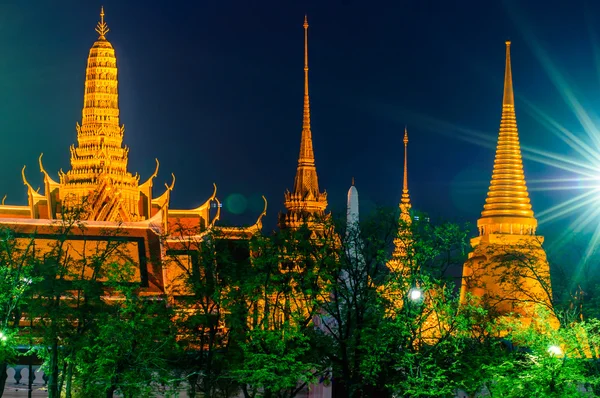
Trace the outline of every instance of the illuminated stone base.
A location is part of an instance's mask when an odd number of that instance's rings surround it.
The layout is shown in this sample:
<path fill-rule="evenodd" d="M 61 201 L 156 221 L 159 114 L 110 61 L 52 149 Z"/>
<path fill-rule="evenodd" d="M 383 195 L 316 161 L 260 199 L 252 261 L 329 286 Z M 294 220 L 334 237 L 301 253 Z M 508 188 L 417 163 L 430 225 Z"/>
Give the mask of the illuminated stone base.
<path fill-rule="evenodd" d="M 552 295 L 549 266 L 544 249 L 542 247 L 543 237 L 531 235 L 488 234 L 470 240 L 473 249 L 464 265 L 461 292 L 461 304 L 465 305 L 471 295 L 490 312 L 491 316 L 500 316 L 513 313 L 521 316 L 524 323 L 528 323 L 535 317 L 536 309 L 540 306 L 546 307 L 552 313 Z M 558 320 L 552 315 L 550 322 L 558 326 Z"/>

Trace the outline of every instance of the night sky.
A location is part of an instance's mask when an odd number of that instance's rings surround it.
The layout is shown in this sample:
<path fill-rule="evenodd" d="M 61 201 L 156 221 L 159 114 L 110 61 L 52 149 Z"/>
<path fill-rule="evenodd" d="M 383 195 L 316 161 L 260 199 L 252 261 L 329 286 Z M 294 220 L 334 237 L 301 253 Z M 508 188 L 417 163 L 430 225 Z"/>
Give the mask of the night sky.
<path fill-rule="evenodd" d="M 260 1 L 107 1 L 103 2 L 110 31 L 107 37 L 117 51 L 121 120 L 126 125 L 125 142 L 130 148 L 129 171 L 140 173 L 142 182 L 154 171 L 156 157 L 162 162 L 154 193 L 157 197 L 173 172 L 177 178 L 171 208 L 193 208 L 204 202 L 211 194 L 214 181 L 227 212 L 226 220 L 239 224 L 253 223 L 262 210 L 261 194 L 267 196 L 269 207 L 265 228 L 273 229 L 278 212 L 283 210 L 283 191 L 293 188 L 302 122 L 303 68 L 303 17 L 308 13 L 310 80 L 313 137 L 320 187 L 328 192 L 329 208 L 336 214 L 345 211 L 346 192 L 354 175 L 364 213 L 376 205 L 396 206 L 402 189 L 402 136 L 405 123 L 409 131 L 409 186 L 413 206 L 440 219 L 475 223 L 481 212 L 492 171 L 495 142 L 500 121 L 506 38 L 512 40 L 512 62 L 521 145 L 586 163 L 577 152 L 558 138 L 536 113 L 537 108 L 584 141 L 591 143 L 581 122 L 564 96 L 564 83 L 590 117 L 587 130 L 600 123 L 596 116 L 600 99 L 600 5 L 595 2 L 553 0 L 541 2 L 464 0 L 460 2 L 430 1 Z M 26 191 L 19 172 L 24 164 L 33 187 L 43 183 L 36 160 L 43 151 L 45 167 L 56 178 L 58 169 L 69 170 L 69 146 L 76 142 L 75 122 L 80 122 L 87 52 L 95 40 L 100 2 L 76 1 L 14 1 L 0 5 L 0 69 L 1 195 L 8 194 L 6 204 L 27 204 Z M 538 162 L 549 158 L 525 151 L 525 172 L 536 214 L 583 192 L 575 183 L 551 183 L 547 180 L 578 178 L 578 174 Z M 580 213 L 574 213 L 557 222 L 540 224 L 539 233 L 550 237 Z"/>

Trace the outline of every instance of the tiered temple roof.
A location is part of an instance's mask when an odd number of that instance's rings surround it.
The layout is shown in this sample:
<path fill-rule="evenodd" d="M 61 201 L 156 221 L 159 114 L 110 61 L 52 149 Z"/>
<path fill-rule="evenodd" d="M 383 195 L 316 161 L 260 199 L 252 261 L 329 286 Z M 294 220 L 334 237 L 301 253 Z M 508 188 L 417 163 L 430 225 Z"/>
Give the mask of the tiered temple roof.
<path fill-rule="evenodd" d="M 54 180 L 45 169 L 40 155 L 39 166 L 44 180 L 43 191 L 34 189 L 28 181 L 23 167 L 22 176 L 28 192 L 29 203 L 25 206 L 5 205 L 3 200 L 0 206 L 0 225 L 8 226 L 18 234 L 25 236 L 36 232 L 37 239 L 51 239 L 61 228 L 61 222 L 68 209 L 80 206 L 85 210 L 79 215 L 86 226 L 70 231 L 73 240 L 91 239 L 98 241 L 116 236 L 132 243 L 132 250 L 139 252 L 135 257 L 140 266 L 140 276 L 144 285 L 155 291 L 164 291 L 167 282 L 161 270 L 164 252 L 161 242 L 165 243 L 167 248 L 185 246 L 187 242 L 201 240 L 209 231 L 219 231 L 222 237 L 234 239 L 248 237 L 260 230 L 267 205 L 255 224 L 249 227 L 221 228 L 214 224 L 220 219 L 220 203 L 216 196 L 216 184 L 213 193 L 202 205 L 188 210 L 170 209 L 170 199 L 175 183 L 175 175 L 160 196 L 153 198 L 153 184 L 159 170 L 159 163 L 156 159 L 156 171 L 143 183 L 139 184 L 140 176 L 129 172 L 127 168 L 129 148 L 123 145 L 124 127 L 119 121 L 117 58 L 113 47 L 106 37 L 109 31 L 102 8 L 96 30 L 99 36 L 88 53 L 81 124 L 77 124 L 77 144 L 70 147 L 71 169 L 65 173 L 60 171 L 58 181 Z"/>

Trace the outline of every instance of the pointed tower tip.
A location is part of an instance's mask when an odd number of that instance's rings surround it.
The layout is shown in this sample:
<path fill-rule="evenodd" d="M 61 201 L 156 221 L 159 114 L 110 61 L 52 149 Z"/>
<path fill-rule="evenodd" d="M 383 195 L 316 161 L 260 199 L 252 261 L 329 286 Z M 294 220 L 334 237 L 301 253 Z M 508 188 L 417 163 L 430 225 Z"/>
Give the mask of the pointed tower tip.
<path fill-rule="evenodd" d="M 106 22 L 105 24 L 104 17 L 105 15 L 103 6 L 101 6 L 100 18 L 100 22 L 98 22 L 95 30 L 99 35 L 99 40 L 105 40 L 105 36 L 109 31 L 109 27 L 108 29 Z"/>
<path fill-rule="evenodd" d="M 411 208 L 410 199 L 408 188 L 408 169 L 407 158 L 408 136 L 407 127 L 405 126 L 404 136 L 403 140 L 404 146 L 404 159 L 403 182 L 403 186 L 400 204 L 401 218 L 405 222 L 409 223 L 411 219 L 409 209 Z"/>
<path fill-rule="evenodd" d="M 506 42 L 506 60 L 505 71 L 504 88 L 503 105 L 514 106 L 514 95 L 512 77 L 511 61 L 510 52 L 510 45 L 511 43 L 508 39 Z"/>
<path fill-rule="evenodd" d="M 354 186 L 355 186 L 355 179 L 356 178 L 352 177 L 351 185 Z"/>
<path fill-rule="evenodd" d="M 310 111 L 309 100 L 308 77 L 308 28 L 308 24 L 306 15 L 305 14 L 304 29 L 304 108 L 303 125 L 303 129 L 310 129 Z"/>
<path fill-rule="evenodd" d="M 408 189 L 408 185 L 407 162 L 407 151 L 408 137 L 407 128 L 405 125 L 404 140 L 403 138 L 404 146 L 404 172 L 403 187 L 402 202 L 405 203 L 409 203 Z"/>

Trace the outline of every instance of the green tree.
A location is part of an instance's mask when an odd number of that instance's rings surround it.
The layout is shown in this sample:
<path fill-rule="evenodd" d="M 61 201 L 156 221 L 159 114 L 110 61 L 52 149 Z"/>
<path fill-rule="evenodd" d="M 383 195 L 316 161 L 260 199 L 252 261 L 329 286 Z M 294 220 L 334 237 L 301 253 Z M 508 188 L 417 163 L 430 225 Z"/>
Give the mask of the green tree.
<path fill-rule="evenodd" d="M 31 287 L 33 280 L 30 263 L 34 245 L 32 239 L 28 237 L 20 239 L 16 237 L 15 232 L 7 228 L 0 228 L 0 235 L 0 398 L 3 394 L 7 376 L 6 372 L 9 362 L 14 360 L 19 354 L 15 347 L 23 341 L 19 334 L 20 321 L 24 309 L 29 303 Z"/>
<path fill-rule="evenodd" d="M 335 241 L 336 237 L 328 220 L 320 220 L 319 224 L 312 230 L 305 226 L 297 230 L 284 230 L 268 236 L 257 236 L 251 241 L 252 271 L 240 287 L 246 297 L 247 307 L 247 332 L 239 339 L 243 352 L 243 358 L 234 374 L 247 398 L 258 395 L 268 397 L 294 397 L 327 370 L 328 366 L 318 348 L 322 335 L 315 330 L 314 319 L 321 312 L 324 302 L 322 293 L 330 282 L 332 264 L 336 262 Z"/>
<path fill-rule="evenodd" d="M 35 243 L 35 248 L 30 257 L 30 264 L 33 280 L 30 304 L 27 308 L 27 314 L 32 321 L 33 331 L 40 348 L 36 352 L 44 361 L 44 369 L 49 378 L 48 389 L 50 397 L 59 397 L 62 390 L 68 398 L 72 396 L 72 384 L 76 376 L 77 354 L 92 343 L 99 330 L 97 322 L 101 315 L 109 312 L 112 303 L 104 299 L 108 288 L 105 283 L 109 275 L 110 266 L 115 262 L 127 269 L 132 267 L 128 262 L 130 255 L 129 250 L 123 239 L 125 232 L 120 226 L 101 229 L 96 239 L 88 238 L 88 225 L 86 221 L 88 209 L 85 198 L 80 204 L 64 208 L 60 219 L 55 221 L 51 227 L 52 235 L 41 235 L 35 234 L 31 237 Z"/>
<path fill-rule="evenodd" d="M 168 307 L 164 296 L 140 296 L 140 283 L 132 283 L 135 265 L 111 263 L 107 268 L 107 280 L 103 286 L 110 290 L 113 301 L 97 316 L 94 334 L 88 340 L 87 344 L 77 352 L 74 359 L 77 371 L 75 381 L 78 393 L 80 397 L 99 396 L 113 397 L 116 392 L 125 397 L 132 397 L 154 396 L 162 385 L 169 384 L 172 375 L 169 360 L 175 349 L 175 339 L 177 334 L 172 322 L 172 312 Z"/>
<path fill-rule="evenodd" d="M 560 397 L 591 396 L 582 389 L 586 387 L 593 390 L 599 381 L 597 376 L 590 377 L 589 366 L 592 363 L 589 358 L 590 354 L 589 338 L 597 340 L 597 322 L 586 324 L 574 324 L 555 329 L 549 325 L 550 315 L 546 309 L 540 307 L 535 321 L 525 327 L 518 317 L 506 317 L 497 325 L 500 329 L 509 332 L 506 338 L 512 342 L 514 348 L 504 361 L 486 365 L 493 377 L 486 386 L 492 396 L 513 397 L 531 396 Z"/>
<path fill-rule="evenodd" d="M 444 362 L 459 350 L 460 345 L 453 337 L 467 320 L 457 317 L 459 300 L 454 291 L 455 282 L 446 273 L 464 260 L 467 230 L 452 223 L 432 224 L 427 217 L 422 215 L 409 224 L 399 223 L 396 213 L 383 210 L 361 223 L 358 228 L 349 228 L 341 237 L 333 283 L 323 293 L 325 301 L 321 315 L 326 337 L 330 340 L 328 354 L 332 365 L 337 394 L 355 397 L 368 396 L 388 396 L 409 391 L 416 397 L 422 391 L 443 396 L 452 389 L 444 382 L 454 375 L 453 367 Z M 395 259 L 392 271 L 387 266 L 390 259 L 391 246 L 394 239 L 405 247 L 405 255 Z"/>
<path fill-rule="evenodd" d="M 239 391 L 239 386 L 230 373 L 242 356 L 239 342 L 244 340 L 247 327 L 248 308 L 246 292 L 244 290 L 245 282 L 251 275 L 249 243 L 248 239 L 235 239 L 219 230 L 203 234 L 189 234 L 190 230 L 183 226 L 178 226 L 183 235 L 200 236 L 202 238 L 181 240 L 180 247 L 168 251 L 168 260 L 181 272 L 172 291 L 173 303 L 176 313 L 175 323 L 178 331 L 181 352 L 174 366 L 189 384 L 188 396 L 195 396 L 199 393 L 206 397 L 228 396 Z"/>
<path fill-rule="evenodd" d="M 244 389 L 246 396 L 250 395 L 248 391 L 253 390 L 252 396 L 259 394 L 265 397 L 279 397 L 284 398 L 293 397 L 301 390 L 316 380 L 315 369 L 319 366 L 306 360 L 314 347 L 310 343 L 310 338 L 302 326 L 287 322 L 272 329 L 255 329 L 250 331 L 247 336 L 247 340 L 242 343 L 244 357 L 244 361 L 241 367 L 234 371 L 234 376 L 238 382 L 246 386 Z"/>

